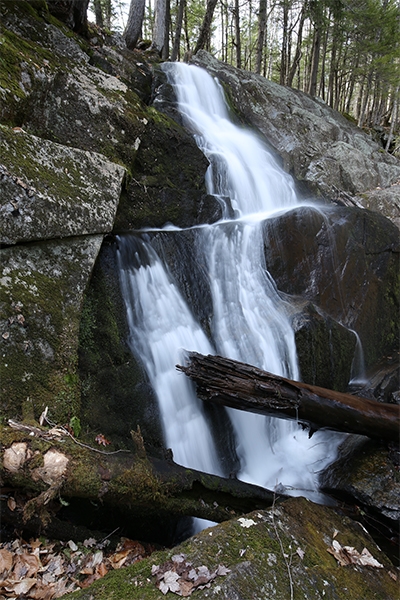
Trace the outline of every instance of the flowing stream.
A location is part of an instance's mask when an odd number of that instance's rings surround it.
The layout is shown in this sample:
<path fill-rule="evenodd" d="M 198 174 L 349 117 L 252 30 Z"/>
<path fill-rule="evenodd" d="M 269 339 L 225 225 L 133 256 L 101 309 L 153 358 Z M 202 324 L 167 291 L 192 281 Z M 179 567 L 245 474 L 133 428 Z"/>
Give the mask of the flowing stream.
<path fill-rule="evenodd" d="M 158 398 L 163 424 L 166 445 L 172 449 L 176 463 L 216 474 L 227 475 L 208 418 L 187 377 L 176 370 L 175 365 L 183 360 L 182 350 L 195 350 L 203 354 L 216 353 L 252 364 L 269 371 L 293 379 L 300 378 L 293 330 L 286 315 L 285 305 L 266 269 L 263 253 L 262 221 L 275 213 L 294 207 L 298 203 L 292 180 L 279 166 L 261 141 L 252 133 L 233 124 L 230 120 L 222 89 L 218 82 L 200 68 L 180 63 L 167 63 L 164 67 L 177 95 L 180 110 L 198 145 L 211 162 L 206 177 L 209 194 L 230 198 L 236 217 L 196 229 L 196 252 L 207 274 L 212 301 L 211 340 L 206 336 L 170 272 L 154 249 L 151 236 L 142 233 L 121 236 L 119 243 L 120 280 L 129 319 L 132 351 L 142 360 Z M 339 434 L 319 431 L 311 437 L 295 422 L 261 416 L 226 408 L 234 434 L 236 455 L 240 463 L 238 478 L 272 489 L 298 494 L 317 494 L 319 471 L 335 458 Z"/>

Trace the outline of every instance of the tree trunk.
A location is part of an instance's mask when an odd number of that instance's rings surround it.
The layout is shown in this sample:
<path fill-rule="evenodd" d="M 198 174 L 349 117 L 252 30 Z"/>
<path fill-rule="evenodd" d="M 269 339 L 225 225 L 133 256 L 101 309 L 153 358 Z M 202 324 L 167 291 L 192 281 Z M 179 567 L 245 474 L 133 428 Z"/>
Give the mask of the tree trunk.
<path fill-rule="evenodd" d="M 290 380 L 270 374 L 255 367 L 236 361 L 217 356 L 204 356 L 190 351 L 188 365 L 176 367 L 196 382 L 198 398 L 234 408 L 271 416 L 296 420 L 310 424 L 312 429 L 326 428 L 348 433 L 354 433 L 388 441 L 399 439 L 400 425 L 400 406 L 382 403 Z"/>
<path fill-rule="evenodd" d="M 288 28 L 288 14 L 289 8 L 287 0 L 283 0 L 283 28 L 282 35 L 281 56 L 280 79 L 280 85 L 286 85 L 287 69 L 287 50 Z"/>
<path fill-rule="evenodd" d="M 303 5 L 299 24 L 298 35 L 295 53 L 291 67 L 288 74 L 287 81 L 288 86 L 292 87 L 294 77 L 299 66 L 302 52 L 301 48 L 302 44 L 302 35 L 305 18 L 306 12 L 306 8 L 307 4 L 306 1 Z"/>
<path fill-rule="evenodd" d="M 131 1 L 127 23 L 124 33 L 124 36 L 127 47 L 132 50 L 136 47 L 137 42 L 141 35 L 143 21 L 145 8 L 145 0 L 131 0 Z"/>
<path fill-rule="evenodd" d="M 174 43 L 171 56 L 171 61 L 175 61 L 178 59 L 180 44 L 181 35 L 183 19 L 185 4 L 186 0 L 180 0 L 175 34 Z"/>
<path fill-rule="evenodd" d="M 210 32 L 211 25 L 214 12 L 217 2 L 217 0 L 208 0 L 207 3 L 206 11 L 200 31 L 199 37 L 195 48 L 194 53 L 195 54 L 206 46 L 207 40 L 209 36 Z"/>
<path fill-rule="evenodd" d="M 170 0 L 165 0 L 166 8 L 166 13 L 164 25 L 164 37 L 163 46 L 161 54 L 161 58 L 164 60 L 168 60 L 169 56 L 169 32 L 171 20 L 170 4 Z"/>
<path fill-rule="evenodd" d="M 314 97 L 316 96 L 317 80 L 318 71 L 321 40 L 321 34 L 320 29 L 318 24 L 315 24 L 312 52 L 311 67 L 310 80 L 308 93 Z"/>
<path fill-rule="evenodd" d="M 64 0 L 63 2 L 59 2 L 59 0 L 48 0 L 47 2 L 48 8 L 50 13 L 63 22 L 74 31 L 82 35 L 87 34 L 87 11 L 89 0 Z"/>
<path fill-rule="evenodd" d="M 103 15 L 102 11 L 101 0 L 94 0 L 95 17 L 96 23 L 97 26 L 103 28 L 104 26 Z"/>
<path fill-rule="evenodd" d="M 3 486 L 29 491 L 35 497 L 27 503 L 24 509 L 24 517 L 26 521 L 36 514 L 45 513 L 50 501 L 59 497 L 91 500 L 107 506 L 116 506 L 121 510 L 144 515 L 147 519 L 165 514 L 165 516 L 194 516 L 219 522 L 232 518 L 232 514 L 244 513 L 273 504 L 275 493 L 255 485 L 249 484 L 236 479 L 227 479 L 180 466 L 173 462 L 172 455 L 163 459 L 149 458 L 146 453 L 140 431 L 132 433 L 134 451 L 104 452 L 80 444 L 61 429 L 51 430 L 18 423 L 10 420 L 8 426 L 1 426 L 0 472 Z"/>
<path fill-rule="evenodd" d="M 104 0 L 104 22 L 106 27 L 109 28 L 111 27 L 112 15 L 112 4 L 111 0 Z"/>
<path fill-rule="evenodd" d="M 263 55 L 264 42 L 266 25 L 266 18 L 267 0 L 260 0 L 259 6 L 258 27 L 258 31 L 256 51 L 256 66 L 255 71 L 257 74 L 261 74 L 262 61 Z"/>
<path fill-rule="evenodd" d="M 398 86 L 395 92 L 393 107 L 391 121 L 390 129 L 389 134 L 385 148 L 385 151 L 388 153 L 393 136 L 393 134 L 395 121 L 397 109 L 398 97 L 400 86 Z"/>
<path fill-rule="evenodd" d="M 241 48 L 240 25 L 239 1 L 240 0 L 235 0 L 234 16 L 235 28 L 235 36 L 236 58 L 236 67 L 240 69 L 242 65 L 241 64 Z"/>
<path fill-rule="evenodd" d="M 153 29 L 152 42 L 152 48 L 158 51 L 161 57 L 165 42 L 166 11 L 166 0 L 155 0 L 155 16 Z"/>

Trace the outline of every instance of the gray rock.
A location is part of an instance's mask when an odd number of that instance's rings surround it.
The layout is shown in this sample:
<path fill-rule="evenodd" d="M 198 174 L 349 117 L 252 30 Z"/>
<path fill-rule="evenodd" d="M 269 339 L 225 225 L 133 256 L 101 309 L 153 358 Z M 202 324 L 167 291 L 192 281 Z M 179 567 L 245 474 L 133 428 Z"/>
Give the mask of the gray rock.
<path fill-rule="evenodd" d="M 346 194 L 358 194 L 378 186 L 385 188 L 395 183 L 400 178 L 400 160 L 384 152 L 381 146 L 359 128 L 319 99 L 294 89 L 281 86 L 253 73 L 236 69 L 219 61 L 204 51 L 200 51 L 190 62 L 205 69 L 222 82 L 231 105 L 249 123 L 261 131 L 283 159 L 286 170 L 306 185 L 311 192 L 331 200 L 346 202 Z"/>
<path fill-rule="evenodd" d="M 69 239 L 35 243 L 5 248 L 0 251 L 1 266 L 0 277 L 0 376 L 2 388 L 1 408 L 3 413 L 10 417 L 38 418 L 47 405 L 50 409 L 50 418 L 59 423 L 65 423 L 68 417 L 80 415 L 80 395 L 77 360 L 78 334 L 82 302 L 91 272 L 103 239 L 102 234 Z"/>
<path fill-rule="evenodd" d="M 380 188 L 363 192 L 362 195 L 357 195 L 354 199 L 357 203 L 358 206 L 369 209 L 382 214 L 389 218 L 400 230 L 400 184 L 393 184 L 392 186 L 384 189 Z"/>
<path fill-rule="evenodd" d="M 0 240 L 2 244 L 12 244 L 37 240 L 108 232 L 112 230 L 125 172 L 123 167 L 107 160 L 101 155 L 59 145 L 27 134 L 14 132 L 11 128 L 0 127 L 0 139 L 2 146 L 2 164 L 0 168 L 0 212 L 1 234 Z"/>

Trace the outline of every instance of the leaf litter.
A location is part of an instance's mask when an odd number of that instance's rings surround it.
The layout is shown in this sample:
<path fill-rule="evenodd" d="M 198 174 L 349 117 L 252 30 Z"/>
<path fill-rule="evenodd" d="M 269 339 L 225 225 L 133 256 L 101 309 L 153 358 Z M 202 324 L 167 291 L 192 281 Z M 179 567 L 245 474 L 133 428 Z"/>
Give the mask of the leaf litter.
<path fill-rule="evenodd" d="M 21 597 L 31 600 L 52 600 L 79 589 L 87 587 L 96 580 L 101 578 L 111 570 L 127 566 L 146 558 L 156 549 L 154 546 L 123 538 L 114 552 L 106 554 L 105 549 L 108 542 L 97 542 L 94 538 L 90 538 L 81 543 L 76 543 L 72 541 L 55 543 L 43 538 L 27 541 L 20 539 L 0 544 L 0 600 L 11 598 Z"/>
<path fill-rule="evenodd" d="M 170 591 L 180 596 L 185 597 L 190 596 L 193 591 L 210 587 L 212 582 L 219 576 L 225 576 L 231 571 L 224 566 L 220 565 L 211 571 L 205 566 L 193 567 L 192 563 L 187 561 L 183 554 L 173 555 L 170 560 L 161 565 L 153 565 L 151 575 L 156 578 L 155 584 L 164 595 Z"/>

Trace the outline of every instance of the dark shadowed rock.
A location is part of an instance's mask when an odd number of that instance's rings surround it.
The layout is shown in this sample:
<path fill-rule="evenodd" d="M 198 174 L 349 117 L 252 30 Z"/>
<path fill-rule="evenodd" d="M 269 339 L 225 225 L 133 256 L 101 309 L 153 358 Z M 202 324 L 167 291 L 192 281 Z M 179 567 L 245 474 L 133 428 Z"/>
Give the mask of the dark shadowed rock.
<path fill-rule="evenodd" d="M 279 289 L 288 294 L 300 295 L 309 300 L 343 325 L 356 331 L 360 337 L 363 346 L 367 367 L 375 362 L 383 355 L 396 349 L 398 342 L 399 237 L 397 228 L 382 216 L 366 210 L 345 208 L 322 209 L 302 207 L 265 222 L 265 252 L 267 267 L 276 282 Z"/>
<path fill-rule="evenodd" d="M 320 479 L 320 485 L 325 491 L 333 493 L 337 497 L 341 497 L 369 508 L 375 516 L 380 513 L 390 520 L 395 524 L 400 520 L 400 475 L 398 471 L 398 463 L 393 462 L 394 455 L 386 446 L 360 436 L 350 435 L 341 445 L 339 449 L 339 458 L 325 470 Z"/>
<path fill-rule="evenodd" d="M 115 243 L 105 243 L 102 247 L 91 278 L 89 287 L 84 300 L 79 335 L 79 370 L 81 382 L 82 417 L 94 431 L 100 431 L 115 442 L 129 439 L 131 430 L 136 430 L 138 424 L 146 443 L 159 450 L 162 445 L 162 434 L 157 400 L 143 368 L 133 355 L 128 346 L 129 331 L 124 300 L 121 295 L 118 276 L 117 248 Z"/>

